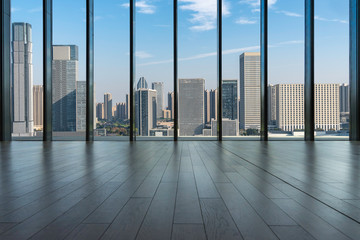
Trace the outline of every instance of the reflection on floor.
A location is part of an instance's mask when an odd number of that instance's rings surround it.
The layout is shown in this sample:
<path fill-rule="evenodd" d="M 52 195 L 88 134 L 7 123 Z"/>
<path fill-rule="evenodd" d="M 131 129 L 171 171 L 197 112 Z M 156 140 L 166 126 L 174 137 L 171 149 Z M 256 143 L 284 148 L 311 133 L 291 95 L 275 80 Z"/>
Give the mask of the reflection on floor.
<path fill-rule="evenodd" d="M 54 142 L 50 143 L 34 142 L 22 142 L 0 143 L 0 239 L 131 239 L 306 239 L 360 239 L 360 143 L 344 142 L 254 142 L 238 141 L 218 142 L 214 141 L 188 142 L 142 142 L 137 143 L 121 142 Z"/>

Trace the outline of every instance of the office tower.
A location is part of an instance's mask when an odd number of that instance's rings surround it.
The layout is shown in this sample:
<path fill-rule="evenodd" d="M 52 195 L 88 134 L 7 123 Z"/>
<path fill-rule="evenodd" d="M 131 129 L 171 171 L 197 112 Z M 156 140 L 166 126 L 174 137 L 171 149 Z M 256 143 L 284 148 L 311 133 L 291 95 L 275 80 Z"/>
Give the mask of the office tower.
<path fill-rule="evenodd" d="M 32 136 L 34 131 L 33 112 L 33 76 L 32 53 L 32 28 L 30 24 L 26 23 L 12 23 L 12 77 L 11 81 L 12 111 L 12 132 L 14 136 Z"/>
<path fill-rule="evenodd" d="M 53 115 L 53 131 L 76 131 L 76 83 L 78 79 L 78 47 L 75 45 L 54 45 L 53 48 L 52 81 L 53 99 L 53 107 L 52 111 Z"/>
<path fill-rule="evenodd" d="M 293 131 L 299 129 L 304 129 L 304 88 L 303 84 L 278 84 L 276 87 L 276 111 L 277 127 L 285 131 Z M 315 84 L 315 128 L 321 130 L 329 131 L 330 130 L 340 130 L 339 84 Z"/>
<path fill-rule="evenodd" d="M 156 120 L 157 108 L 156 110 L 157 104 L 157 95 L 155 90 L 147 89 L 140 89 L 135 92 L 135 124 L 139 135 L 144 136 L 150 136 L 150 129 L 156 128 L 157 125 Z"/>
<path fill-rule="evenodd" d="M 268 124 L 271 125 L 276 125 L 276 88 L 275 86 L 270 84 L 268 87 Z"/>
<path fill-rule="evenodd" d="M 126 118 L 126 103 L 117 103 L 116 105 L 116 109 L 114 117 L 117 119 L 121 120 L 125 120 Z"/>
<path fill-rule="evenodd" d="M 252 53 L 248 52 L 240 55 L 240 129 L 260 129 L 260 65 L 260 53 Z"/>
<path fill-rule="evenodd" d="M 109 93 L 105 93 L 104 96 L 104 119 L 108 121 L 112 119 L 112 95 Z"/>
<path fill-rule="evenodd" d="M 349 85 L 347 84 L 341 84 L 339 88 L 340 88 L 340 96 L 339 94 L 340 100 L 340 113 L 349 113 L 350 109 L 349 104 Z"/>
<path fill-rule="evenodd" d="M 152 85 L 152 89 L 155 90 L 156 90 L 157 96 L 157 119 L 159 119 L 163 117 L 162 113 L 163 107 L 164 95 L 163 96 L 164 88 L 164 83 L 162 82 L 153 82 Z"/>
<path fill-rule="evenodd" d="M 237 80 L 223 80 L 222 83 L 222 106 L 223 116 L 221 117 L 226 118 L 232 120 L 238 119 L 238 115 L 237 117 L 238 111 L 237 112 L 238 105 L 237 107 L 238 93 Z"/>
<path fill-rule="evenodd" d="M 130 103 L 129 96 L 130 95 L 126 94 L 126 117 L 124 118 L 129 119 L 130 119 Z"/>
<path fill-rule="evenodd" d="M 137 85 L 137 89 L 148 89 L 148 84 L 145 78 L 143 77 L 141 77 L 138 82 Z"/>
<path fill-rule="evenodd" d="M 204 91 L 205 79 L 179 79 L 179 126 L 180 136 L 193 136 L 202 134 L 203 126 L 204 128 Z"/>
<path fill-rule="evenodd" d="M 171 112 L 171 118 L 173 121 L 174 117 L 174 92 L 168 92 L 168 110 L 172 111 Z"/>
<path fill-rule="evenodd" d="M 161 112 L 163 112 L 163 116 L 162 117 L 167 120 L 171 119 L 171 111 L 169 110 L 165 110 L 165 109 Z"/>
<path fill-rule="evenodd" d="M 236 119 L 234 120 L 226 118 L 223 118 L 222 121 L 222 128 L 223 136 L 238 136 L 239 134 L 238 122 Z M 217 136 L 217 120 L 212 119 L 211 122 L 211 136 Z"/>
<path fill-rule="evenodd" d="M 86 129 L 86 81 L 77 81 L 76 84 L 76 131 L 85 131 Z"/>
<path fill-rule="evenodd" d="M 205 123 L 210 123 L 211 120 L 210 115 L 210 105 L 211 107 L 210 100 L 210 92 L 209 90 L 205 90 L 204 93 L 204 118 Z"/>
<path fill-rule="evenodd" d="M 103 119 L 104 119 L 104 104 L 102 103 L 97 103 L 96 106 L 96 116 L 98 120 Z"/>
<path fill-rule="evenodd" d="M 36 129 L 42 129 L 43 127 L 43 86 L 41 85 L 34 85 L 33 88 L 33 109 L 34 127 Z"/>
<path fill-rule="evenodd" d="M 217 120 L 218 110 L 218 90 L 216 89 L 214 90 L 210 90 L 210 118 L 209 123 L 211 120 L 212 119 Z"/>

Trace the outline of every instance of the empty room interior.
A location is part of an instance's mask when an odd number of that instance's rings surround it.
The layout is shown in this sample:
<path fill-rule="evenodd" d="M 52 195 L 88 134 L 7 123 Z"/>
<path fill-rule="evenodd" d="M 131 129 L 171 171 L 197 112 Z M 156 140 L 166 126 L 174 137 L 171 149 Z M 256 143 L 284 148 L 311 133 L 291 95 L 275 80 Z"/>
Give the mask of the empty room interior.
<path fill-rule="evenodd" d="M 360 239 L 360 0 L 75 0 L 1 0 L 0 69 L 0 240 L 58 239 L 216 240 L 325 240 Z"/>

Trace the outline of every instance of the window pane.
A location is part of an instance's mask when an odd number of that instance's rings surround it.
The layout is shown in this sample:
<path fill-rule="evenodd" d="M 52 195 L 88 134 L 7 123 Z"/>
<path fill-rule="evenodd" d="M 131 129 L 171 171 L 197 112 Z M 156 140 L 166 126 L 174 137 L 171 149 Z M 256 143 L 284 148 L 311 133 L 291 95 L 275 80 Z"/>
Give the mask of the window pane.
<path fill-rule="evenodd" d="M 335 139 L 348 139 L 349 133 L 349 62 L 349 2 L 337 0 L 317 0 L 315 3 L 315 99 L 315 137 L 318 139 L 326 138 Z"/>
<path fill-rule="evenodd" d="M 53 93 L 53 110 L 52 114 L 53 120 L 53 134 L 54 140 L 85 139 L 86 121 L 86 66 L 86 0 L 80 0 L 75 1 L 67 0 L 53 0 L 53 40 L 54 44 L 53 49 L 52 81 Z"/>
<path fill-rule="evenodd" d="M 12 23 L 11 32 L 11 86 L 12 136 L 14 140 L 21 139 L 33 140 L 35 139 L 42 140 L 43 116 L 43 103 L 42 99 L 43 93 L 43 83 L 42 66 L 43 68 L 42 49 L 43 38 L 42 29 L 42 0 L 12 0 L 12 8 L 11 19 Z"/>
<path fill-rule="evenodd" d="M 145 6 L 142 1 L 136 1 L 137 6 L 136 17 L 136 67 L 135 96 L 135 123 L 137 139 L 140 140 L 150 136 L 152 137 L 173 139 L 173 117 L 172 115 L 173 85 L 173 6 L 172 1 L 166 0 L 160 0 L 158 1 L 149 1 Z"/>
<path fill-rule="evenodd" d="M 130 132 L 129 121 L 130 116 L 129 111 L 129 102 L 128 98 L 129 90 L 129 8 L 127 4 L 121 4 L 116 0 L 95 0 L 94 4 L 95 34 L 95 87 L 96 121 L 95 140 L 102 140 L 112 139 L 121 140 L 128 140 Z"/>

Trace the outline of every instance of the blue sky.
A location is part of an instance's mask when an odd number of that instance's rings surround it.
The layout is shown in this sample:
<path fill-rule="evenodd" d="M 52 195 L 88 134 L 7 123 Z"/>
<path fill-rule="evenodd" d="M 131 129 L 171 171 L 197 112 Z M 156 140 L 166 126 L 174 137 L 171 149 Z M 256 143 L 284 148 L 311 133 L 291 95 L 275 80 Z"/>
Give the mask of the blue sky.
<path fill-rule="evenodd" d="M 129 17 L 128 0 L 95 0 L 95 73 L 96 97 L 98 102 L 103 101 L 103 92 L 111 92 L 115 102 L 124 101 L 129 88 Z M 216 51 L 217 47 L 216 30 L 216 0 L 179 0 L 179 78 L 201 77 L 206 79 L 206 88 L 216 88 Z M 137 78 L 144 76 L 148 82 L 161 81 L 165 83 L 165 92 L 172 91 L 172 0 L 137 0 L 136 24 Z M 269 0 L 269 83 L 302 83 L 304 54 L 303 44 L 304 34 L 304 0 Z M 316 82 L 343 83 L 348 82 L 348 1 L 340 0 L 315 0 L 316 60 Z M 259 0 L 224 0 L 223 15 L 223 58 L 224 64 L 223 75 L 224 79 L 239 79 L 239 55 L 245 51 L 259 51 Z M 79 80 L 85 80 L 85 0 L 54 0 L 54 44 L 75 44 L 79 46 Z M 33 48 L 34 84 L 42 84 L 42 29 L 41 0 L 12 0 L 12 13 L 13 21 L 21 21 L 31 23 L 33 27 Z"/>

